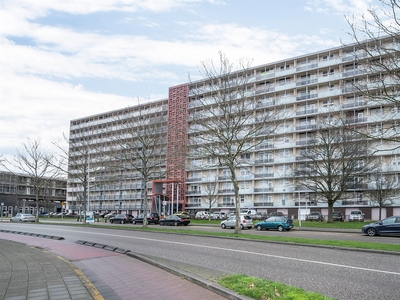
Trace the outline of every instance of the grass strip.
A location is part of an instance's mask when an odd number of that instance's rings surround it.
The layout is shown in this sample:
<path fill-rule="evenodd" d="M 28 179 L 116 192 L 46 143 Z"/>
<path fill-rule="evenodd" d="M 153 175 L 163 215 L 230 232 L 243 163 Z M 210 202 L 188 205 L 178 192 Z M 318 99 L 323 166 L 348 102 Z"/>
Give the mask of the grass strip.
<path fill-rule="evenodd" d="M 219 280 L 219 284 L 242 295 L 258 300 L 268 300 L 272 299 L 289 300 L 324 300 L 333 299 L 314 292 L 309 292 L 302 289 L 280 283 L 245 275 L 234 274 L 225 276 Z"/>
<path fill-rule="evenodd" d="M 309 238 L 301 238 L 282 236 L 270 236 L 246 234 L 243 230 L 240 235 L 228 232 L 215 232 L 196 230 L 187 230 L 183 231 L 178 229 L 160 228 L 160 226 L 154 226 L 150 225 L 149 227 L 145 228 L 141 226 L 133 226 L 130 224 L 121 225 L 117 227 L 104 224 L 104 225 L 97 223 L 95 227 L 111 229 L 134 230 L 146 231 L 161 232 L 178 234 L 210 236 L 231 238 L 235 239 L 242 238 L 254 240 L 291 243 L 307 245 L 319 245 L 323 246 L 370 250 L 400 252 L 400 245 L 379 243 L 354 241 L 336 240 L 313 239 Z M 60 225 L 71 226 L 86 226 L 81 223 L 75 224 L 56 223 Z M 40 223 L 43 224 L 55 224 L 53 223 Z"/>

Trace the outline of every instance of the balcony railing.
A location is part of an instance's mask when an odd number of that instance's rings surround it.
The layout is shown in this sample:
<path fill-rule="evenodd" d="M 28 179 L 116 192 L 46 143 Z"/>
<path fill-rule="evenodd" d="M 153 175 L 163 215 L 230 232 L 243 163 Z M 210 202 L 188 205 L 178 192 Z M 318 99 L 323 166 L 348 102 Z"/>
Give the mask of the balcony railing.
<path fill-rule="evenodd" d="M 272 202 L 254 202 L 254 206 L 256 207 L 265 206 L 272 206 L 275 204 Z"/>

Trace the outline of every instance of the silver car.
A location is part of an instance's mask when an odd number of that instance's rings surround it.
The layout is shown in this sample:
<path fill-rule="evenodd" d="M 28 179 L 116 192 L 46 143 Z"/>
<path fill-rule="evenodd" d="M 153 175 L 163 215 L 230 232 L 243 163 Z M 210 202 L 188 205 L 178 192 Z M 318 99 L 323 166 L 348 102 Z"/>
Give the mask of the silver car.
<path fill-rule="evenodd" d="M 240 223 L 241 229 L 247 228 L 250 229 L 253 227 L 253 222 L 250 216 L 248 215 L 241 215 L 241 221 Z M 232 216 L 227 219 L 221 222 L 221 228 L 224 229 L 228 227 L 233 228 L 235 228 L 236 224 L 236 216 Z"/>
<path fill-rule="evenodd" d="M 17 213 L 15 216 L 10 219 L 10 222 L 34 222 L 36 221 L 36 217 L 34 215 L 30 214 Z"/>

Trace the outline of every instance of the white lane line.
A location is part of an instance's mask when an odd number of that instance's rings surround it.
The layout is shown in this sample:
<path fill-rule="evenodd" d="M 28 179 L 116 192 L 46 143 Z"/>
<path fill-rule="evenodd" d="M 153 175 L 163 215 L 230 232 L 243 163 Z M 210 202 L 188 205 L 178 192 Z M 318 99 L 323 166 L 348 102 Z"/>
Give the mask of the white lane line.
<path fill-rule="evenodd" d="M 395 275 L 399 275 L 400 277 L 400 272 L 395 272 L 365 268 L 338 264 L 311 260 L 282 256 L 278 255 L 266 254 L 255 252 L 240 250 L 231 249 L 211 246 L 195 244 L 190 244 L 181 242 L 161 240 L 157 240 L 148 238 L 134 237 L 123 235 L 110 234 L 102 233 L 86 232 L 89 234 L 97 235 L 118 237 L 150 241 L 156 242 L 160 242 L 172 244 L 189 246 L 219 250 L 248 254 L 259 256 L 269 257 L 290 260 L 309 263 L 324 265 L 350 269 L 360 270 L 378 273 L 390 274 Z M 83 233 L 80 231 L 64 230 L 63 231 Z"/>

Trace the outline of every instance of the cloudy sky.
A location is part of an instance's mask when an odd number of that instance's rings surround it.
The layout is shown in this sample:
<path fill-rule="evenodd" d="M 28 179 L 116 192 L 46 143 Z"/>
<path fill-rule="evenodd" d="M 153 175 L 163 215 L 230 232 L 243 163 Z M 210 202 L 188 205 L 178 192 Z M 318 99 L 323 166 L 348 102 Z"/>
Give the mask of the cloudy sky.
<path fill-rule="evenodd" d="M 11 158 L 28 138 L 41 138 L 43 147 L 51 149 L 51 141 L 62 139 L 63 134 L 68 134 L 70 120 L 125 107 L 135 105 L 140 98 L 148 101 L 167 98 L 168 87 L 187 82 L 189 74 L 196 79 L 201 61 L 218 58 L 218 51 L 222 51 L 232 61 L 242 58 L 253 59 L 253 66 L 342 45 L 340 41 L 349 42 L 349 28 L 344 16 L 360 17 L 370 6 L 379 4 L 378 0 L 210 0 L 0 0 L 0 154 Z"/>

